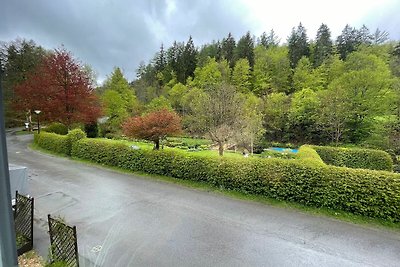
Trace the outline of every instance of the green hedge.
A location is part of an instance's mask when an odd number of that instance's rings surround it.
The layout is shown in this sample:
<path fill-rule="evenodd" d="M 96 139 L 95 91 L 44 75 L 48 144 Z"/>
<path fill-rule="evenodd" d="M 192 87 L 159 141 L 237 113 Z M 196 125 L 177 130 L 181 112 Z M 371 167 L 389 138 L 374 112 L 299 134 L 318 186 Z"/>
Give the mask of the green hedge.
<path fill-rule="evenodd" d="M 376 170 L 380 170 L 393 171 L 393 163 L 392 159 L 389 154 L 383 151 L 378 150 L 366 149 L 345 148 L 341 148 L 322 146 L 312 146 L 314 148 L 325 163 L 331 165 L 344 167 Z"/>
<path fill-rule="evenodd" d="M 54 133 L 42 132 L 39 134 L 35 133 L 34 138 L 34 142 L 40 147 L 47 150 L 60 154 L 70 156 L 72 148 L 72 144 L 75 143 L 81 139 L 86 137 L 86 134 L 80 129 L 75 129 L 70 131 L 67 135 L 59 135 Z"/>
<path fill-rule="evenodd" d="M 110 166 L 117 166 L 125 169 L 198 181 L 203 181 L 218 187 L 253 194 L 258 194 L 278 199 L 291 201 L 317 207 L 323 207 L 351 212 L 356 214 L 400 222 L 400 175 L 387 172 L 345 168 L 325 165 L 314 150 L 307 145 L 300 148 L 299 160 L 244 158 L 233 159 L 198 156 L 177 151 L 165 150 L 158 151 L 146 150 L 135 150 L 126 145 L 120 144 L 112 144 L 106 140 L 82 139 L 72 145 L 72 157 L 83 159 Z"/>
<path fill-rule="evenodd" d="M 311 146 L 307 145 L 302 145 L 304 146 L 301 146 L 296 154 L 296 158 L 304 163 L 307 163 L 312 165 L 323 166 L 326 164 L 324 162 L 319 155 Z"/>
<path fill-rule="evenodd" d="M 63 124 L 58 122 L 53 122 L 55 123 L 52 123 L 46 127 L 41 129 L 43 131 L 51 133 L 55 133 L 61 135 L 67 135 L 68 133 L 68 128 L 67 126 Z"/>
<path fill-rule="evenodd" d="M 35 133 L 34 138 L 34 142 L 40 147 L 47 150 L 60 154 L 66 155 L 70 155 L 70 143 L 68 139 L 67 135 L 60 135 L 53 133 L 43 132 L 43 131 L 39 134 Z"/>

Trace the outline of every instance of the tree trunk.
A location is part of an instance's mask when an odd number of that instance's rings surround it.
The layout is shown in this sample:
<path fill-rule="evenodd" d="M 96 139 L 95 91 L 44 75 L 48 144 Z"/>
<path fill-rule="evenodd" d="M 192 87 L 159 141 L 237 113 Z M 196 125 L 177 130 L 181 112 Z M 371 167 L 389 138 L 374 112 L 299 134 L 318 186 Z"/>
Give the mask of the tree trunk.
<path fill-rule="evenodd" d="M 222 142 L 218 142 L 219 150 L 219 156 L 223 156 L 224 148 L 223 147 L 223 143 Z"/>
<path fill-rule="evenodd" d="M 155 143 L 154 150 L 159 150 L 160 146 L 160 140 L 159 139 L 153 142 Z"/>
<path fill-rule="evenodd" d="M 254 143 L 252 138 L 251 140 L 250 147 L 250 152 L 253 157 L 254 146 Z"/>

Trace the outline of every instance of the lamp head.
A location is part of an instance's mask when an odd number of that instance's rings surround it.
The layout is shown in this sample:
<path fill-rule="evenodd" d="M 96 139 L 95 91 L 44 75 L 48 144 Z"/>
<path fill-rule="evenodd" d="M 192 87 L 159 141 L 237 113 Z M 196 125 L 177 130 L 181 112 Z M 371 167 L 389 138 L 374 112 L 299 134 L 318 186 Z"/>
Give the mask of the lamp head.
<path fill-rule="evenodd" d="M 39 115 L 41 112 L 41 110 L 34 110 L 35 114 Z"/>

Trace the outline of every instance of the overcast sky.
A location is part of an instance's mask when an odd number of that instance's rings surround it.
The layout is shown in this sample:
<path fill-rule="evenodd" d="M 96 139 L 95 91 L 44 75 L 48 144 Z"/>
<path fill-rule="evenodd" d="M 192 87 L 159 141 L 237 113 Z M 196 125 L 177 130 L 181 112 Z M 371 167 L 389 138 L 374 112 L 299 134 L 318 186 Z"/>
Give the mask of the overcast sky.
<path fill-rule="evenodd" d="M 264 31 L 274 30 L 284 43 L 293 28 L 301 22 L 306 27 L 309 38 L 314 39 L 317 30 L 321 23 L 327 24 L 335 39 L 347 23 L 358 28 L 364 23 L 373 31 L 377 28 L 388 31 L 391 39 L 400 40 L 400 32 L 397 28 L 400 24 L 400 0 L 337 0 L 333 1 L 315 0 L 278 0 L 268 1 L 246 0 L 88 0 L 81 1 L 71 0 L 56 1 L 50 0 L 2 0 L 0 4 L 0 41 L 10 41 L 19 38 L 33 39 L 37 44 L 49 49 L 57 48 L 62 44 L 84 63 L 91 65 L 96 72 L 100 81 L 104 80 L 112 71 L 115 66 L 121 67 L 129 81 L 134 78 L 137 67 L 141 61 L 148 62 L 158 50 L 162 42 L 166 48 L 170 46 L 174 40 L 186 42 L 191 34 L 197 47 L 214 39 L 222 39 L 231 31 L 237 41 L 249 29 L 253 35 L 258 36 Z"/>

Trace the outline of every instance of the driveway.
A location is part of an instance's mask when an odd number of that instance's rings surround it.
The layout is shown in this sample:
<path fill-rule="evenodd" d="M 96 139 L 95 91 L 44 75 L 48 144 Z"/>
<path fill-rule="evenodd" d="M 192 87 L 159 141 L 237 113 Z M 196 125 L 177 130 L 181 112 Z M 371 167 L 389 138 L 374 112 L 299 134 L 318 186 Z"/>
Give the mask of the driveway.
<path fill-rule="evenodd" d="M 35 243 L 41 253 L 46 253 L 48 242 L 46 219 L 47 214 L 60 215 L 69 223 L 77 226 L 79 250 L 82 266 L 400 266 L 400 232 L 370 228 L 346 223 L 329 218 L 314 216 L 296 211 L 256 203 L 233 199 L 217 194 L 188 188 L 135 175 L 124 174 L 98 167 L 90 166 L 67 159 L 46 155 L 27 149 L 27 144 L 32 140 L 32 136 L 18 136 L 12 135 L 8 137 L 9 163 L 29 167 L 29 184 L 31 195 L 35 197 Z"/>

